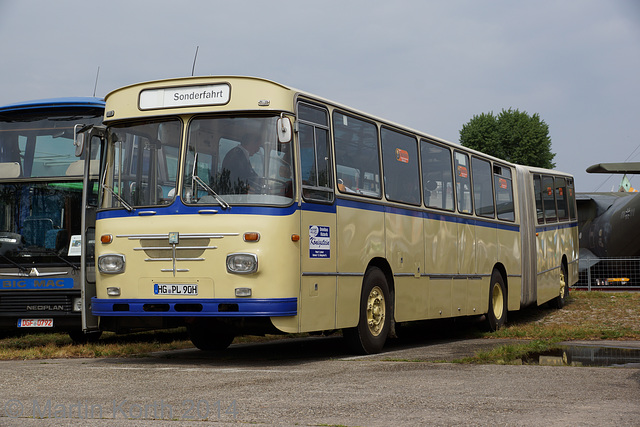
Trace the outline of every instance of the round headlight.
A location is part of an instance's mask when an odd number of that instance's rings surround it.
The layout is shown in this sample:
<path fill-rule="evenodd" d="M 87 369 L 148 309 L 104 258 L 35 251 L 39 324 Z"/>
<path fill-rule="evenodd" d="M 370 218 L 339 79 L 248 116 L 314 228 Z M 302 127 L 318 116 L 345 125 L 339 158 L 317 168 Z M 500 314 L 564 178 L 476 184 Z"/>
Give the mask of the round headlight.
<path fill-rule="evenodd" d="M 103 255 L 98 258 L 98 268 L 101 273 L 110 274 L 122 273 L 125 269 L 125 259 L 124 255 L 118 254 L 106 254 L 108 255 Z"/>
<path fill-rule="evenodd" d="M 256 254 L 242 253 L 235 253 L 227 256 L 227 261 L 226 263 L 228 272 L 238 274 L 246 274 L 255 273 L 258 268 L 258 260 Z"/>

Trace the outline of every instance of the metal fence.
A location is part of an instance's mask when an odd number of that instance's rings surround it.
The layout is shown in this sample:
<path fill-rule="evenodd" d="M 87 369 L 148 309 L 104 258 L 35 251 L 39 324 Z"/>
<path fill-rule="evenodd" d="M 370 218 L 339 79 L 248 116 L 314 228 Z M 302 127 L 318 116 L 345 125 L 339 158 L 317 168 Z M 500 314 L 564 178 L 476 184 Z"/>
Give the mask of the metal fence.
<path fill-rule="evenodd" d="M 579 280 L 573 288 L 592 290 L 636 290 L 640 289 L 640 257 L 627 257 L 623 258 L 580 258 Z"/>

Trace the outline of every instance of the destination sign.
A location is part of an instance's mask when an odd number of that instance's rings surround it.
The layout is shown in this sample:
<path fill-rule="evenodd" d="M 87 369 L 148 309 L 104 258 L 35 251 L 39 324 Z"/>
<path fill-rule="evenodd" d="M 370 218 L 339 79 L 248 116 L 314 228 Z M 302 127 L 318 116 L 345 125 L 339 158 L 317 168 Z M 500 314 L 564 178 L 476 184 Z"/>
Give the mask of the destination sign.
<path fill-rule="evenodd" d="M 139 109 L 144 110 L 181 107 L 212 105 L 222 105 L 228 103 L 230 99 L 230 86 L 227 84 L 216 84 L 214 85 L 206 85 L 152 89 L 148 89 L 141 91 L 139 101 Z"/>

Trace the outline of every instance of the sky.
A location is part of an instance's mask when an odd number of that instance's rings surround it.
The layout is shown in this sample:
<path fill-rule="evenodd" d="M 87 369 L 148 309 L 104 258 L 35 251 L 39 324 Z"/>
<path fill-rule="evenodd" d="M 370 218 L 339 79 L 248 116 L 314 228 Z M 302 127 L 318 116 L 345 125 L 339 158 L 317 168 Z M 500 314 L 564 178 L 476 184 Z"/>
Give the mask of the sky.
<path fill-rule="evenodd" d="M 105 95 L 116 88 L 144 81 L 193 75 L 242 75 L 262 77 L 312 93 L 411 128 L 457 143 L 460 129 L 476 115 L 511 109 L 538 115 L 548 126 L 557 169 L 574 175 L 578 192 L 617 190 L 621 175 L 586 174 L 586 167 L 603 162 L 640 161 L 640 0 L 564 0 L 560 1 L 464 0 L 396 0 L 392 1 L 362 0 L 284 1 L 148 0 L 0 0 L 0 105 L 52 97 Z M 633 187 L 640 188 L 640 176 L 630 176 Z"/>

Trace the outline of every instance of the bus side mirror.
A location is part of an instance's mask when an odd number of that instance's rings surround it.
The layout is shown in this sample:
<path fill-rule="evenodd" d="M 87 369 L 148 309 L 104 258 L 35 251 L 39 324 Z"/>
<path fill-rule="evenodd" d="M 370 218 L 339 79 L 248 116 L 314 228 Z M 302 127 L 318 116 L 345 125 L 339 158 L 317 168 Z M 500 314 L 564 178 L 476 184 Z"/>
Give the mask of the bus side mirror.
<path fill-rule="evenodd" d="M 292 138 L 292 127 L 291 122 L 289 118 L 281 116 L 277 121 L 277 125 L 278 141 L 281 143 L 287 143 L 291 142 Z"/>
<path fill-rule="evenodd" d="M 82 127 L 84 126 L 80 124 L 76 124 L 74 127 L 74 136 L 75 156 L 79 158 L 82 154 L 84 149 L 85 136 L 85 132 L 78 132 L 78 127 Z"/>

